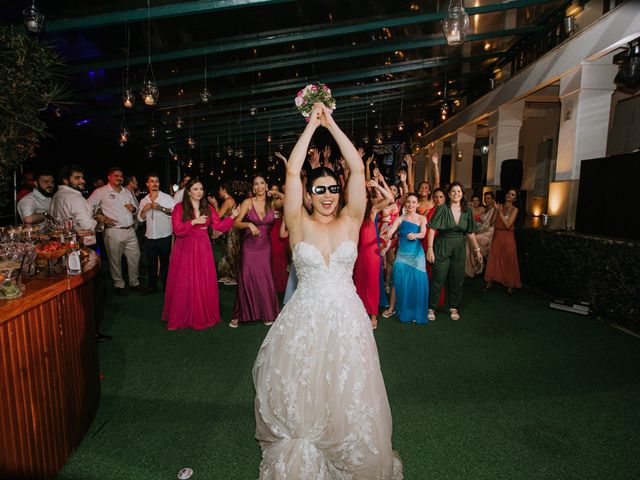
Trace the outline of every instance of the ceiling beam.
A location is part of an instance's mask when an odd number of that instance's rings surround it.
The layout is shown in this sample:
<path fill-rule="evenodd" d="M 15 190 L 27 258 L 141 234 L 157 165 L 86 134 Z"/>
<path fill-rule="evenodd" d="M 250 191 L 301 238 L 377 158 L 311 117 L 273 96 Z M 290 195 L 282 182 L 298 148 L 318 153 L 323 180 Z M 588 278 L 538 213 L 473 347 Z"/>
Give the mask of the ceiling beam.
<path fill-rule="evenodd" d="M 258 71 L 269 70 L 306 64 L 366 56 L 383 53 L 393 52 L 397 50 L 411 50 L 441 45 L 445 42 L 440 34 L 419 40 L 386 43 L 354 48 L 326 49 L 295 54 L 280 55 L 239 63 L 233 63 L 211 68 L 207 78 L 216 78 Z M 529 25 L 512 29 L 469 35 L 465 41 L 469 42 L 509 36 L 517 36 L 541 31 L 543 27 L 535 25 Z M 158 79 L 157 82 L 160 87 L 164 87 L 172 85 L 182 85 L 195 81 L 203 81 L 203 70 L 198 69 L 185 74 Z M 114 86 L 95 91 L 86 92 L 82 98 L 106 96 L 120 93 L 121 85 Z M 489 57 L 497 54 L 489 52 Z"/>
<path fill-rule="evenodd" d="M 149 11 L 150 19 L 155 20 L 165 18 L 208 13 L 233 9 L 291 2 L 295 0 L 199 0 L 195 1 L 171 3 L 164 5 L 150 7 Z M 53 20 L 47 21 L 47 32 L 59 32 L 97 28 L 127 23 L 139 22 L 147 20 L 147 7 L 92 15 L 81 17 Z"/>
<path fill-rule="evenodd" d="M 444 12 L 433 13 L 395 17 L 361 19 L 356 23 L 352 21 L 336 24 L 332 23 L 318 26 L 307 26 L 290 29 L 269 31 L 239 36 L 222 41 L 203 43 L 197 46 L 152 53 L 152 61 L 157 62 L 170 61 L 184 58 L 229 52 L 249 48 L 255 48 L 273 45 L 339 36 L 396 27 L 406 26 L 443 20 L 445 16 Z M 502 11 L 510 9 L 554 2 L 558 0 L 514 0 L 514 1 L 467 8 L 468 15 L 474 15 Z M 121 57 L 113 59 L 75 65 L 71 67 L 71 73 L 84 72 L 99 69 L 122 68 L 126 66 L 126 58 Z M 149 57 L 145 54 L 129 58 L 129 65 L 146 64 Z"/>

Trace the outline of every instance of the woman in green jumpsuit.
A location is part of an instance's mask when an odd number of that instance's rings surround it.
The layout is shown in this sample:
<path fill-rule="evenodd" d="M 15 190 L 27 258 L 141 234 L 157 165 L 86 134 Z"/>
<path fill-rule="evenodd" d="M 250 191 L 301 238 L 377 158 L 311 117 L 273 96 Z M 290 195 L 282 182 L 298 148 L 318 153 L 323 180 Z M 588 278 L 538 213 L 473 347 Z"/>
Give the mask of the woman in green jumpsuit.
<path fill-rule="evenodd" d="M 427 261 L 433 263 L 432 276 L 430 283 L 429 305 L 428 320 L 435 321 L 435 311 L 438 304 L 441 288 L 448 282 L 448 294 L 451 320 L 456 320 L 460 318 L 458 310 L 461 305 L 466 253 L 464 234 L 468 236 L 473 246 L 473 250 L 479 263 L 483 261 L 482 256 L 474 234 L 475 224 L 472 210 L 467 208 L 464 198 L 464 189 L 460 183 L 454 182 L 450 187 L 448 199 L 446 204 L 438 207 L 429 224 L 427 247 Z M 439 231 L 436 238 L 435 230 Z"/>

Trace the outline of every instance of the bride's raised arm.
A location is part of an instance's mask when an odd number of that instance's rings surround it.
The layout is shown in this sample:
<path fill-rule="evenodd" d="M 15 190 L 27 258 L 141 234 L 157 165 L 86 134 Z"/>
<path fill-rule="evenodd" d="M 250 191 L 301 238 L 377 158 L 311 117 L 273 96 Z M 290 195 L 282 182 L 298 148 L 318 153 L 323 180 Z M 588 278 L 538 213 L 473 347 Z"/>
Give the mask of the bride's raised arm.
<path fill-rule="evenodd" d="M 366 196 L 364 165 L 361 156 L 348 138 L 337 125 L 332 117 L 331 112 L 326 106 L 321 105 L 324 114 L 321 116 L 322 126 L 328 129 L 339 147 L 342 156 L 345 160 L 348 166 L 350 173 L 347 182 L 347 203 L 340 213 L 340 217 L 349 216 L 359 227 L 362 222 L 366 208 L 367 201 Z"/>
<path fill-rule="evenodd" d="M 303 203 L 304 189 L 300 175 L 307 153 L 309 145 L 315 131 L 320 125 L 320 118 L 322 111 L 320 104 L 316 104 L 313 109 L 309 117 L 309 121 L 305 129 L 295 145 L 286 164 L 286 171 L 285 190 L 287 193 L 284 200 L 284 218 L 289 230 L 291 241 L 297 242 L 301 231 L 301 217 L 303 214 Z"/>

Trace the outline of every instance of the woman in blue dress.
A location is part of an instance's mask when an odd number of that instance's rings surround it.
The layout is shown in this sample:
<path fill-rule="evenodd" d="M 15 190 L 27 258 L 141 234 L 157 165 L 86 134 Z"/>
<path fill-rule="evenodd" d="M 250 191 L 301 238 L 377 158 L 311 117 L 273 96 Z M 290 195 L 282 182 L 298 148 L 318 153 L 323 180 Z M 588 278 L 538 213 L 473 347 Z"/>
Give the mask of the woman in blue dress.
<path fill-rule="evenodd" d="M 390 239 L 397 229 L 399 233 L 399 244 L 393 268 L 392 281 L 393 285 L 389 307 L 382 315 L 387 318 L 397 312 L 401 322 L 414 322 L 420 324 L 428 324 L 428 294 L 429 290 L 424 251 L 420 240 L 426 235 L 426 218 L 416 212 L 419 200 L 415 193 L 408 193 L 404 207 L 405 213 L 396 219 L 387 233 Z"/>

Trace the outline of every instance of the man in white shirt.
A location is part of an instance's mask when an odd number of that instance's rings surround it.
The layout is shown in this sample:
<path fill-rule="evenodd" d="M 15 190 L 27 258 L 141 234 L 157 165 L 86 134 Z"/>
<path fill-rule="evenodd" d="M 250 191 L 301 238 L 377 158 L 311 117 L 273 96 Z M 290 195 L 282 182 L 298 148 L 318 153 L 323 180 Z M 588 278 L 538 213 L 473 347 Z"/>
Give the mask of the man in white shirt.
<path fill-rule="evenodd" d="M 35 189 L 20 199 L 17 204 L 18 212 L 24 224 L 39 224 L 45 221 L 44 214 L 49 212 L 50 207 L 55 184 L 54 183 L 54 178 L 51 172 L 47 171 L 41 171 L 35 175 Z"/>
<path fill-rule="evenodd" d="M 173 198 L 176 204 L 182 202 L 184 194 L 184 189 L 186 184 L 191 180 L 191 176 L 189 175 L 184 175 L 179 185 L 180 189 L 174 193 Z"/>
<path fill-rule="evenodd" d="M 102 214 L 95 217 L 104 223 L 105 227 L 104 238 L 111 274 L 117 294 L 122 295 L 128 294 L 122 274 L 121 260 L 123 253 L 127 260 L 127 264 L 129 280 L 129 289 L 134 290 L 140 290 L 139 277 L 139 271 L 140 249 L 134 227 L 134 219 L 133 215 L 137 213 L 136 202 L 131 192 L 122 186 L 124 180 L 122 169 L 118 167 L 113 167 L 107 172 L 108 184 L 93 191 L 88 201 L 95 211 L 100 207 Z"/>
<path fill-rule="evenodd" d="M 94 230 L 98 222 L 93 217 L 92 208 L 82 194 L 85 187 L 84 170 L 78 165 L 64 166 L 60 173 L 60 179 L 61 183 L 51 202 L 50 214 L 55 217 L 59 217 L 65 219 L 69 218 L 73 219 L 74 227 L 80 233 L 85 245 L 95 248 L 96 240 Z M 99 272 L 94 278 L 95 312 L 95 317 L 97 340 L 103 342 L 111 340 L 111 336 L 102 334 L 99 328 L 104 310 L 104 289 L 102 276 Z"/>
<path fill-rule="evenodd" d="M 91 207 L 82 194 L 85 187 L 84 172 L 81 166 L 75 165 L 64 166 L 60 174 L 61 183 L 51 202 L 50 213 L 51 217 L 58 217 L 64 220 L 69 218 L 73 219 L 74 227 L 81 235 L 84 244 L 88 246 L 96 245 L 96 240 L 94 232 L 97 222 L 93 217 L 93 212 Z"/>
<path fill-rule="evenodd" d="M 160 274 L 163 285 L 166 287 L 172 239 L 172 212 L 175 202 L 173 198 L 160 190 L 160 181 L 158 175 L 154 173 L 149 173 L 146 178 L 146 184 L 149 194 L 141 200 L 137 217 L 140 222 L 146 222 L 146 228 L 144 246 L 148 272 L 148 284 L 143 294 L 157 293 L 158 260 L 160 264 Z"/>

